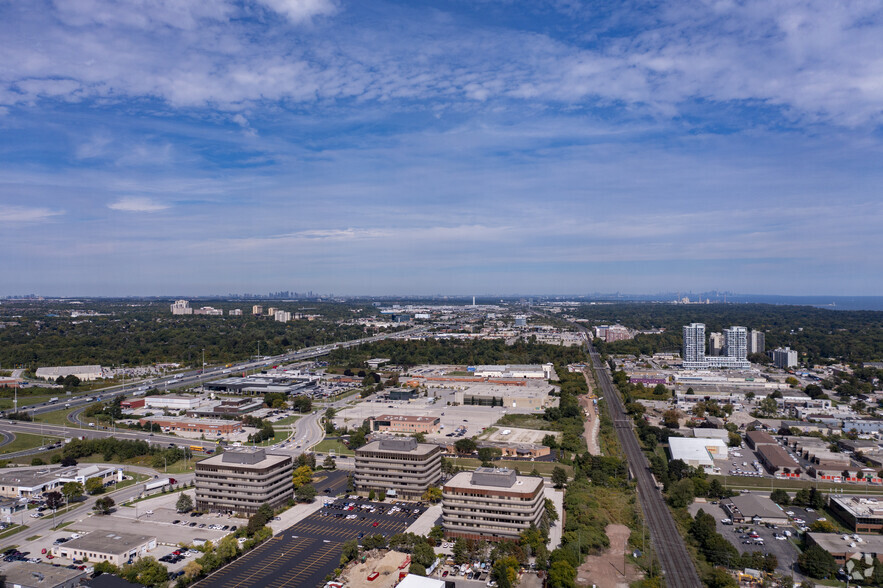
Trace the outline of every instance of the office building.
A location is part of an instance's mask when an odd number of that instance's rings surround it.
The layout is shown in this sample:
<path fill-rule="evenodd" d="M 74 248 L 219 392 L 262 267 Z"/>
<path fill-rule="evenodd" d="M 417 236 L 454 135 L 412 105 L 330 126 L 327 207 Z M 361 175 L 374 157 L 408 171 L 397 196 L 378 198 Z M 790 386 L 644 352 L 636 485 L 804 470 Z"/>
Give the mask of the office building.
<path fill-rule="evenodd" d="M 144 556 L 157 545 L 157 537 L 118 532 L 110 532 L 94 531 L 76 539 L 72 539 L 66 543 L 52 547 L 52 553 L 54 557 L 83 560 L 88 558 L 89 562 L 96 563 L 105 561 L 117 566 L 121 566 L 129 560 Z"/>
<path fill-rule="evenodd" d="M 195 474 L 196 500 L 196 509 L 201 511 L 220 512 L 232 512 L 248 516 L 255 513 L 260 506 L 265 503 L 275 509 L 281 507 L 294 497 L 292 481 L 293 461 L 290 455 L 267 454 L 263 449 L 241 449 L 235 448 L 196 463 Z"/>
<path fill-rule="evenodd" d="M 773 364 L 777 367 L 782 369 L 786 369 L 798 366 L 798 358 L 796 350 L 792 350 L 788 347 L 784 348 L 778 348 L 772 351 L 771 355 L 772 355 Z"/>
<path fill-rule="evenodd" d="M 414 433 L 434 434 L 438 432 L 440 428 L 440 418 L 427 416 L 395 415 L 384 414 L 379 416 L 369 418 L 369 427 L 372 432 L 381 432 L 415 434 Z"/>
<path fill-rule="evenodd" d="M 832 555 L 838 565 L 843 566 L 849 559 L 864 559 L 865 563 L 872 562 L 878 566 L 883 560 L 883 537 L 877 535 L 867 536 L 862 536 L 860 541 L 855 537 L 838 533 L 823 533 L 807 532 L 805 538 L 808 546 L 817 545 Z M 867 577 L 851 578 L 862 584 L 869 583 Z"/>
<path fill-rule="evenodd" d="M 71 569 L 61 566 L 54 566 L 47 563 L 33 563 L 26 561 L 17 561 L 7 565 L 2 569 L 2 579 L 7 587 L 13 588 L 78 588 L 81 584 L 81 579 L 85 580 L 88 575 L 86 571 L 78 569 Z"/>
<path fill-rule="evenodd" d="M 705 325 L 701 323 L 693 323 L 683 327 L 683 344 L 682 353 L 683 367 L 687 369 L 702 369 L 707 367 L 705 351 Z"/>
<path fill-rule="evenodd" d="M 213 316 L 223 316 L 223 310 L 208 306 L 193 310 L 192 314 L 196 315 Z"/>
<path fill-rule="evenodd" d="M 123 470 L 119 468 L 93 465 L 83 466 L 45 466 L 22 468 L 13 468 L 0 471 L 0 496 L 17 498 L 22 497 L 37 497 L 48 491 L 59 490 L 65 484 L 69 482 L 77 482 L 84 484 L 87 479 L 97 477 L 105 484 L 112 482 L 119 482 L 123 480 Z"/>
<path fill-rule="evenodd" d="M 193 309 L 189 306 L 189 301 L 185 300 L 177 300 L 172 304 L 170 306 L 170 310 L 173 315 L 193 315 Z"/>
<path fill-rule="evenodd" d="M 181 432 L 219 436 L 236 433 L 242 431 L 242 425 L 239 421 L 223 419 L 199 418 L 164 416 L 149 416 L 138 419 L 141 425 L 146 426 L 150 423 L 159 428 L 164 432 Z"/>
<path fill-rule="evenodd" d="M 765 333 L 762 331 L 753 330 L 749 332 L 748 345 L 748 354 L 760 353 L 764 353 L 765 349 Z"/>
<path fill-rule="evenodd" d="M 438 483 L 441 478 L 441 447 L 433 444 L 419 443 L 412 437 L 376 440 L 356 450 L 355 461 L 355 487 L 359 494 L 366 495 L 373 490 L 375 493 L 384 492 L 388 495 L 406 499 L 420 499 L 428 488 Z"/>
<path fill-rule="evenodd" d="M 514 326 L 519 327 L 526 327 L 527 325 L 527 317 L 524 315 L 517 315 L 515 318 Z"/>
<path fill-rule="evenodd" d="M 518 476 L 514 470 L 479 467 L 474 472 L 461 472 L 444 484 L 442 499 L 443 528 L 447 537 L 492 541 L 517 541 L 521 532 L 532 525 L 539 526 L 544 512 L 545 504 L 544 483 L 542 477 Z"/>
<path fill-rule="evenodd" d="M 830 494 L 828 505 L 831 511 L 851 530 L 861 533 L 880 533 L 883 529 L 883 499 L 873 496 L 858 496 L 838 495 Z"/>
<path fill-rule="evenodd" d="M 242 316 L 243 313 L 241 309 L 232 309 L 228 311 L 228 315 L 231 316 Z"/>

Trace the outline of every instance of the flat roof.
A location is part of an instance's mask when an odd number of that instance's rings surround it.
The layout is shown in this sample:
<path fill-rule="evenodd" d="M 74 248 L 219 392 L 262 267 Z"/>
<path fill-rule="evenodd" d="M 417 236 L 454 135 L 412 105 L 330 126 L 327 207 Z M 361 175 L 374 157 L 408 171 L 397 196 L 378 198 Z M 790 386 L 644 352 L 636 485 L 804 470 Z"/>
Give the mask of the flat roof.
<path fill-rule="evenodd" d="M 680 459 L 686 462 L 693 461 L 699 461 L 707 465 L 713 465 L 713 457 L 708 448 L 711 447 L 727 449 L 727 444 L 720 439 L 714 438 L 693 438 L 671 437 L 668 439 L 672 460 Z"/>
<path fill-rule="evenodd" d="M 444 488 L 465 489 L 475 489 L 484 490 L 492 492 L 508 492 L 531 493 L 543 486 L 543 477 L 522 476 L 517 475 L 512 486 L 504 487 L 493 485 L 477 483 L 473 483 L 473 472 L 460 472 L 444 484 Z"/>
<path fill-rule="evenodd" d="M 118 555 L 139 547 L 152 541 L 156 541 L 156 537 L 144 535 L 96 530 L 80 537 L 69 541 L 59 547 L 66 548 Z"/>
<path fill-rule="evenodd" d="M 30 487 L 41 485 L 59 478 L 72 478 L 76 476 L 78 470 L 77 466 L 64 467 L 58 466 L 41 466 L 34 468 L 18 468 L 0 471 L 0 483 L 7 485 Z"/>
<path fill-rule="evenodd" d="M 28 586 L 54 586 L 65 583 L 78 578 L 87 576 L 86 572 L 78 569 L 72 570 L 62 566 L 54 566 L 44 563 L 14 562 L 4 568 L 2 572 L 6 587 L 19 585 Z"/>
<path fill-rule="evenodd" d="M 851 553 L 883 553 L 883 536 L 879 535 L 860 535 L 860 542 L 848 534 L 830 533 L 823 533 L 809 532 L 807 535 L 812 541 L 830 553 L 834 554 Z M 844 536 L 848 538 L 845 541 Z"/>
<path fill-rule="evenodd" d="M 283 463 L 286 460 L 292 460 L 291 455 L 271 454 L 266 454 L 264 459 L 255 463 L 243 463 L 227 461 L 224 460 L 225 452 L 197 462 L 197 470 L 205 466 L 226 467 L 241 469 L 263 469 Z"/>
<path fill-rule="evenodd" d="M 387 420 L 393 422 L 406 422 L 421 423 L 430 422 L 432 423 L 440 421 L 440 417 L 405 415 L 396 415 L 384 414 L 376 417 L 372 417 L 374 421 L 381 420 Z"/>
<path fill-rule="evenodd" d="M 749 518 L 756 516 L 763 518 L 787 518 L 785 512 L 779 507 L 768 497 L 755 494 L 741 494 L 741 495 L 726 499 L 723 503 L 735 506 L 742 515 Z"/>
<path fill-rule="evenodd" d="M 777 444 L 775 440 L 772 436 L 767 433 L 763 431 L 749 431 L 745 436 L 752 441 L 755 445 L 762 444 Z"/>
<path fill-rule="evenodd" d="M 399 453 L 409 455 L 426 455 L 439 450 L 439 446 L 435 444 L 423 443 L 417 443 L 413 449 L 400 449 L 385 447 L 382 446 L 386 440 L 382 439 L 378 439 L 361 447 L 356 450 L 357 455 L 360 453 L 374 451 L 392 453 Z"/>
<path fill-rule="evenodd" d="M 794 468 L 799 469 L 801 466 L 793 460 L 789 454 L 778 445 L 760 445 L 757 450 L 764 458 L 771 465 L 784 468 Z"/>
<path fill-rule="evenodd" d="M 832 501 L 836 502 L 842 507 L 853 515 L 859 517 L 883 517 L 883 497 L 854 495 L 832 495 L 828 498 Z"/>

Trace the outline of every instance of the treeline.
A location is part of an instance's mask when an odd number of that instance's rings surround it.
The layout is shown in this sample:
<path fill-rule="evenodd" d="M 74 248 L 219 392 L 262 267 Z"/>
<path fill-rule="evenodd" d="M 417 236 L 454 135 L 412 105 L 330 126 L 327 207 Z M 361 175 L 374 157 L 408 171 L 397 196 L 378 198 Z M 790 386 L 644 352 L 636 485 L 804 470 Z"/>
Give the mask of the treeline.
<path fill-rule="evenodd" d="M 193 302 L 193 306 L 210 305 L 220 308 L 242 308 L 244 316 L 174 316 L 169 313 L 169 301 L 143 302 L 136 305 L 129 301 L 90 301 L 85 307 L 110 316 L 81 317 L 72 319 L 67 315 L 72 307 L 54 302 L 20 302 L 4 304 L 3 309 L 7 327 L 0 330 L 0 365 L 25 365 L 31 368 L 53 365 L 85 365 L 89 364 L 138 366 L 167 362 L 197 365 L 201 362 L 202 349 L 206 349 L 206 360 L 211 363 L 229 363 L 255 355 L 275 355 L 287 350 L 364 337 L 375 332 L 358 325 L 339 325 L 336 319 L 375 315 L 377 310 L 362 306 L 311 303 L 302 312 L 322 315 L 322 319 L 279 323 L 268 317 L 253 317 L 250 313 L 252 303 Z M 298 304 L 272 303 L 281 308 L 298 310 Z"/>
<path fill-rule="evenodd" d="M 390 358 L 392 364 L 410 367 L 425 364 L 482 365 L 555 363 L 564 365 L 586 361 L 585 351 L 579 347 L 568 347 L 519 341 L 512 345 L 507 345 L 503 340 L 438 340 L 431 339 L 420 341 L 408 341 L 386 340 L 362 346 L 334 350 L 329 356 L 329 363 L 334 366 L 355 369 L 362 368 L 368 359 L 376 357 Z"/>
<path fill-rule="evenodd" d="M 797 350 L 813 363 L 824 363 L 829 357 L 853 363 L 883 359 L 883 311 L 839 311 L 800 306 L 785 306 L 761 304 L 735 304 L 681 305 L 650 303 L 615 303 L 600 305 L 583 305 L 570 311 L 575 317 L 587 319 L 592 324 L 606 324 L 619 323 L 634 329 L 665 328 L 666 332 L 660 335 L 640 335 L 632 340 L 599 345 L 599 353 L 649 354 L 662 351 L 679 351 L 682 344 L 682 327 L 692 322 L 706 323 L 706 332 L 718 332 L 729 326 L 738 325 L 765 332 L 765 342 L 767 350 L 786 345 Z"/>
<path fill-rule="evenodd" d="M 110 437 L 91 439 L 75 439 L 64 445 L 62 452 L 62 459 L 78 459 L 96 454 L 102 455 L 102 459 L 107 462 L 123 461 L 142 456 L 152 456 L 151 465 L 155 467 L 162 467 L 166 464 L 171 464 L 183 459 L 190 457 L 189 449 L 181 449 L 177 447 L 164 447 L 144 441 L 122 440 Z"/>

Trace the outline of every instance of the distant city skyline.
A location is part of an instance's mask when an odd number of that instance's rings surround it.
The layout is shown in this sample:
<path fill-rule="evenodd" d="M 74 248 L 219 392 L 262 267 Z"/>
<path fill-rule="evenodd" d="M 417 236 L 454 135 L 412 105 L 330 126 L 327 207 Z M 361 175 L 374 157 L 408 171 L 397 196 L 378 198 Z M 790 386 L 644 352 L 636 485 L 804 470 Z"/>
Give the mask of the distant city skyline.
<path fill-rule="evenodd" d="M 883 165 L 883 43 L 883 5 L 749 0 L 737 3 L 458 0 L 357 2 L 353 0 L 70 1 L 35 0 L 0 4 L 1 55 L 0 84 L 0 297 L 31 292 L 47 296 L 202 295 L 292 289 L 348 295 L 470 295 L 483 292 L 697 292 L 716 289 L 772 295 L 871 296 L 883 293 Z"/>

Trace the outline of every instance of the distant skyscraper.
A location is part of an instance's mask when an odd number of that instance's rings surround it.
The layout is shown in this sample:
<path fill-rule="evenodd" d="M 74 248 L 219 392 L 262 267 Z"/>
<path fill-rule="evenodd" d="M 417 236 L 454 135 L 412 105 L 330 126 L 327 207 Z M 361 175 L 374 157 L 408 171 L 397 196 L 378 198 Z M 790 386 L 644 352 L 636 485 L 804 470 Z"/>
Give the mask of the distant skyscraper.
<path fill-rule="evenodd" d="M 765 349 L 765 333 L 762 331 L 752 330 L 749 335 L 748 344 L 748 354 L 759 353 L 764 353 Z"/>
<path fill-rule="evenodd" d="M 683 327 L 683 349 L 682 354 L 683 366 L 688 369 L 699 369 L 707 367 L 705 356 L 705 325 L 701 323 L 693 323 Z"/>

